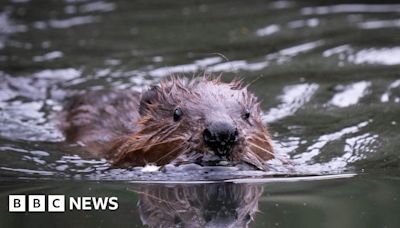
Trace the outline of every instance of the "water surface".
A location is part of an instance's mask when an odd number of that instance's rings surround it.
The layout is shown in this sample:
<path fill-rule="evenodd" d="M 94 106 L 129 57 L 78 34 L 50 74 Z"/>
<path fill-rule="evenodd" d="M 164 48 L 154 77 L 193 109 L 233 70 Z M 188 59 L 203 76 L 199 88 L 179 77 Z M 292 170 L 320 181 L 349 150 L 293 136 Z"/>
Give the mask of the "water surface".
<path fill-rule="evenodd" d="M 400 4 L 395 2 L 361 1 L 351 3 L 306 1 L 164 1 L 82 0 L 46 1 L 11 0 L 0 3 L 0 176 L 1 226 L 12 227 L 53 224 L 78 227 L 118 225 L 122 227 L 160 226 L 195 227 L 189 218 L 196 220 L 199 227 L 243 227 L 249 222 L 249 227 L 398 227 L 400 223 L 397 215 L 400 190 L 399 174 L 400 74 Z M 124 169 L 112 167 L 103 159 L 93 158 L 78 146 L 65 144 L 53 118 L 67 95 L 75 92 L 108 88 L 127 88 L 139 91 L 173 74 L 190 76 L 196 72 L 222 74 L 225 81 L 238 77 L 251 84 L 250 88 L 262 101 L 263 119 L 270 129 L 278 155 L 292 161 L 290 165 L 282 164 L 279 160 L 271 161 L 269 172 L 244 171 L 237 167 L 203 168 L 184 167 L 165 171 L 144 172 L 140 169 Z M 8 213 L 6 207 L 8 194 L 65 194 L 71 196 L 119 196 L 120 208 L 116 211 L 70 212 L 63 214 Z M 175 201 L 174 193 L 193 196 L 182 209 Z M 146 203 L 146 196 L 153 195 L 176 206 Z M 156 211 L 161 213 L 165 223 L 149 216 Z"/>

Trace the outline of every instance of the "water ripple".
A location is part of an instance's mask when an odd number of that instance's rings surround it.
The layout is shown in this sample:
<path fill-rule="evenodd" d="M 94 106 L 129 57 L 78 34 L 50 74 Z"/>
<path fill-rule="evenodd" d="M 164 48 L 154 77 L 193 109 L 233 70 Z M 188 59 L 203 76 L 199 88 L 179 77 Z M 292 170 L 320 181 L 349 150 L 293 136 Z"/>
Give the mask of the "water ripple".
<path fill-rule="evenodd" d="M 358 24 L 359 27 L 363 29 L 377 29 L 395 27 L 400 27 L 400 19 L 395 19 L 397 20 L 374 20 L 362 22 Z"/>
<path fill-rule="evenodd" d="M 348 13 L 383 13 L 396 12 L 400 12 L 400 4 L 342 4 L 338 5 L 325 6 L 313 7 L 306 7 L 301 9 L 301 13 L 304 15 L 310 15 L 314 14 L 323 15 L 327 14 Z"/>
<path fill-rule="evenodd" d="M 14 20 L 10 19 L 10 12 L 8 11 L 2 11 L 4 12 L 0 12 L 0 34 L 9 34 L 22 32 L 26 32 L 27 30 L 27 26 L 25 25 L 16 23 Z"/>
<path fill-rule="evenodd" d="M 383 103 L 389 102 L 390 98 L 392 94 L 392 90 L 400 87 L 400 79 L 391 83 L 384 94 L 381 97 L 381 102 L 385 102 Z M 400 97 L 394 96 L 393 100 L 397 103 L 400 103 Z"/>
<path fill-rule="evenodd" d="M 16 172 L 26 174 L 38 174 L 42 176 L 54 176 L 55 173 L 51 171 L 50 171 L 37 170 L 18 168 L 0 167 L 0 169 L 8 171 Z"/>
<path fill-rule="evenodd" d="M 340 61 L 339 66 L 343 66 L 345 61 L 350 63 L 357 64 L 374 64 L 391 65 L 395 65 L 400 64 L 400 47 L 373 48 L 363 49 L 359 50 L 355 50 L 349 45 L 341 45 L 324 51 L 322 55 L 325 57 L 330 57 L 334 55 L 338 55 Z"/>
<path fill-rule="evenodd" d="M 349 85 L 337 85 L 335 89 L 340 91 L 341 92 L 335 94 L 331 101 L 328 103 L 339 107 L 346 107 L 357 104 L 361 98 L 367 94 L 368 93 L 368 89 L 371 85 L 371 82 L 366 81 L 363 81 L 359 82 L 353 83 Z"/>
<path fill-rule="evenodd" d="M 79 8 L 80 12 L 84 13 L 93 12 L 106 12 L 113 11 L 116 7 L 117 6 L 113 3 L 102 1 L 97 1 L 95 2 L 91 2 L 80 6 Z"/>
<path fill-rule="evenodd" d="M 222 61 L 222 57 L 211 57 L 209 58 L 208 58 L 197 60 L 193 63 L 174 66 L 163 67 L 155 69 L 150 71 L 149 74 L 150 75 L 154 77 L 164 77 L 172 74 L 179 73 L 191 73 L 201 70 L 199 69 L 203 69 L 207 66 L 212 65 L 218 63 Z"/>
<path fill-rule="evenodd" d="M 53 51 L 51 52 L 50 52 L 40 56 L 35 56 L 33 57 L 33 61 L 37 62 L 50 61 L 63 57 L 64 54 L 60 51 Z"/>
<path fill-rule="evenodd" d="M 63 29 L 81 25 L 88 24 L 96 22 L 99 22 L 100 18 L 96 16 L 76 16 L 78 17 L 74 17 L 65 19 L 52 19 L 47 22 L 45 21 L 38 21 L 33 23 L 33 26 L 38 29 L 45 29 L 49 27 L 57 29 Z"/>
<path fill-rule="evenodd" d="M 255 34 L 258 36 L 267 36 L 275 33 L 279 31 L 280 30 L 280 26 L 275 24 L 271 24 L 273 25 L 269 25 L 263 28 L 261 28 L 257 30 L 256 30 Z"/>
<path fill-rule="evenodd" d="M 275 122 L 288 116 L 292 115 L 299 109 L 304 106 L 304 104 L 308 102 L 315 93 L 319 86 L 316 84 L 310 84 L 304 83 L 306 84 L 302 84 L 287 86 L 283 89 L 283 94 L 279 96 L 281 103 L 276 108 L 272 108 L 263 115 L 263 121 L 270 123 Z"/>
<path fill-rule="evenodd" d="M 361 128 L 363 128 L 367 126 L 371 121 L 365 121 L 353 126 L 344 128 L 341 130 L 336 132 L 323 135 L 322 135 L 317 139 L 315 143 L 308 147 L 304 153 L 298 154 L 294 156 L 294 161 L 300 164 L 304 164 L 308 162 L 311 162 L 313 158 L 321 153 L 322 148 L 328 144 L 328 143 L 339 139 L 344 136 L 348 134 L 353 134 L 359 132 Z"/>

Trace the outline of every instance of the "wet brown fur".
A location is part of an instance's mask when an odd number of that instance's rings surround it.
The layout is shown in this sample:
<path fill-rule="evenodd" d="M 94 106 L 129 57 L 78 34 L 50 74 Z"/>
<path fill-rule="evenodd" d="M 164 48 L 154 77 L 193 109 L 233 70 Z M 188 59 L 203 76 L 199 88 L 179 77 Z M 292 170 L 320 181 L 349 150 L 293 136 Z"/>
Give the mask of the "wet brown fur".
<path fill-rule="evenodd" d="M 207 155 L 212 153 L 204 144 L 202 140 L 202 133 L 209 122 L 218 119 L 228 118 L 234 122 L 239 132 L 239 139 L 228 160 L 234 164 L 242 162 L 250 164 L 260 169 L 265 169 L 264 162 L 274 157 L 269 133 L 261 120 L 261 114 L 260 105 L 257 99 L 240 80 L 235 80 L 229 83 L 224 83 L 219 78 L 199 77 L 188 80 L 177 77 L 172 77 L 168 80 L 162 81 L 159 86 L 155 86 L 141 93 L 130 91 L 96 91 L 73 98 L 64 108 L 62 120 L 60 126 L 68 142 L 79 142 L 85 145 L 92 153 L 107 157 L 116 165 L 142 166 L 148 164 L 164 165 L 170 163 L 181 163 L 200 162 Z M 183 116 L 181 120 L 175 122 L 172 117 L 176 107 L 182 108 Z M 251 112 L 249 120 L 242 118 L 245 109 Z"/>

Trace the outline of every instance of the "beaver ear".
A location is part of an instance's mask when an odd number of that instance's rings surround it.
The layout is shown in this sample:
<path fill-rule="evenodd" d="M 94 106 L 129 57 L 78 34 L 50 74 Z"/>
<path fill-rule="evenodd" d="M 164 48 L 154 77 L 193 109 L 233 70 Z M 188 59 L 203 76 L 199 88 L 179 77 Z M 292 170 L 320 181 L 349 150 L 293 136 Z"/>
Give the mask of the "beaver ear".
<path fill-rule="evenodd" d="M 152 86 L 146 91 L 142 92 L 141 97 L 139 109 L 139 112 L 142 116 L 148 109 L 149 105 L 153 104 L 157 102 L 159 98 L 159 89 L 161 89 L 157 86 Z"/>

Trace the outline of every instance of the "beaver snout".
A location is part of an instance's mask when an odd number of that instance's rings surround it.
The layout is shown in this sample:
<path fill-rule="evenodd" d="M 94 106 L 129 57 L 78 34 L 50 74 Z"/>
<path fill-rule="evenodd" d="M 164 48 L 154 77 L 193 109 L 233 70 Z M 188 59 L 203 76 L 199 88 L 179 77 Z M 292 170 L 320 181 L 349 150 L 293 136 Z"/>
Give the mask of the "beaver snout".
<path fill-rule="evenodd" d="M 237 127 L 232 124 L 227 122 L 223 122 L 215 122 L 205 129 L 203 133 L 203 138 L 205 143 L 209 148 L 213 150 L 216 155 L 221 156 L 228 156 L 233 146 L 237 141 L 238 136 L 238 132 Z"/>

